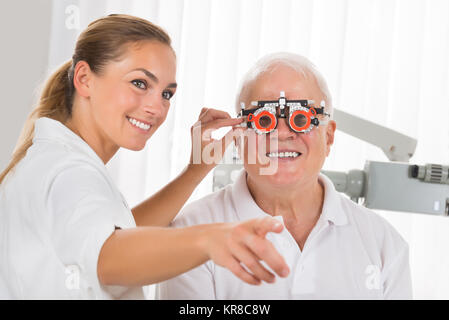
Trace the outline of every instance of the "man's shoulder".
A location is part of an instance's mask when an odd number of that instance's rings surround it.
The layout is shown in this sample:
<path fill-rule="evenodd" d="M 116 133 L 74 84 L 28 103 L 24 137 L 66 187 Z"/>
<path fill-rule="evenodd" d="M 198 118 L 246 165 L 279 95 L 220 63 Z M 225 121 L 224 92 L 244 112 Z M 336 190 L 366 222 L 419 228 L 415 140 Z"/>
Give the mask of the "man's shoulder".
<path fill-rule="evenodd" d="M 388 241 L 388 242 L 393 241 L 398 245 L 406 247 L 407 243 L 393 225 L 386 219 L 378 213 L 372 210 L 354 202 L 341 194 L 341 200 L 342 208 L 345 212 L 351 224 L 352 224 L 359 230 L 360 234 L 367 236 L 374 236 L 381 245 Z"/>
<path fill-rule="evenodd" d="M 186 205 L 180 212 L 172 223 L 173 226 L 177 227 L 181 227 L 201 224 L 214 223 L 235 221 L 237 218 L 235 215 L 235 209 L 232 194 L 232 185 L 229 185 L 224 188 L 207 195 Z"/>

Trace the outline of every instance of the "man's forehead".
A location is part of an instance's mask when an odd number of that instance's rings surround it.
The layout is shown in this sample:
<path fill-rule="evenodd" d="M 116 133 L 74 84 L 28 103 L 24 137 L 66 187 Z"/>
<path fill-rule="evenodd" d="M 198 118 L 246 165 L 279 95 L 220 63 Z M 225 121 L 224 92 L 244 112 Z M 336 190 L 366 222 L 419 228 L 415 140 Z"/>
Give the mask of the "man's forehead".
<path fill-rule="evenodd" d="M 277 100 L 280 96 L 281 91 L 285 92 L 285 97 L 290 100 L 305 99 L 315 99 L 318 97 L 323 96 L 319 88 L 313 85 L 309 85 L 302 83 L 291 83 L 282 85 L 280 84 L 273 84 L 253 86 L 252 90 L 250 90 L 249 99 L 250 101 L 273 100 Z"/>
<path fill-rule="evenodd" d="M 312 75 L 306 73 L 305 75 L 291 68 L 277 68 L 263 73 L 252 82 L 249 97 L 254 100 L 260 100 L 264 99 L 267 100 L 279 98 L 280 91 L 284 91 L 287 99 L 308 98 L 308 97 L 321 95 L 321 91 L 315 79 Z"/>

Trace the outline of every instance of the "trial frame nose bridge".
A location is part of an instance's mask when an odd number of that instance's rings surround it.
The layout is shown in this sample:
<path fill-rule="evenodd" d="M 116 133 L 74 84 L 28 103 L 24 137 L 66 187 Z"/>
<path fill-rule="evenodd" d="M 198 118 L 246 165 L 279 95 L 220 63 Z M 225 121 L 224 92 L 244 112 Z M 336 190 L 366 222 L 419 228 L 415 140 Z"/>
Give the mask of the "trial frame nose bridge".
<path fill-rule="evenodd" d="M 254 124 L 257 133 L 268 133 L 274 130 L 277 126 L 277 118 L 288 118 L 288 124 L 291 129 L 297 132 L 309 132 L 314 126 L 318 126 L 320 121 L 315 117 L 319 114 L 330 116 L 329 114 L 324 112 L 324 101 L 322 101 L 320 108 L 315 108 L 314 105 L 315 104 L 314 100 L 287 100 L 285 97 L 285 93 L 281 91 L 280 98 L 277 100 L 254 101 L 250 104 L 256 108 L 254 108 L 245 110 L 243 101 L 241 104 L 241 108 L 240 117 L 247 117 L 247 121 L 246 125 L 250 128 Z M 258 121 L 264 114 L 271 118 L 271 125 L 267 128 L 259 127 Z M 293 121 L 296 114 L 300 114 L 306 118 L 306 124 L 299 128 Z"/>

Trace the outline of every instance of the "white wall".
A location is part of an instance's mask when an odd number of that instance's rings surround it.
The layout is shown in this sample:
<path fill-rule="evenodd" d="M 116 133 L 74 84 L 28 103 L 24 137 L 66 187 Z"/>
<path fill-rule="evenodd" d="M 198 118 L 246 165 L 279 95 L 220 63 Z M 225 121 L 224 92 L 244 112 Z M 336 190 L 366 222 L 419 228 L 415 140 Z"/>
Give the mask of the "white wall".
<path fill-rule="evenodd" d="M 1 41 L 0 58 L 0 95 L 1 99 L 0 108 L 0 170 L 3 170 L 8 163 L 27 115 L 30 111 L 37 97 L 37 88 L 45 78 L 47 67 L 52 7 L 52 0 L 1 0 L 0 5 L 0 37 Z"/>

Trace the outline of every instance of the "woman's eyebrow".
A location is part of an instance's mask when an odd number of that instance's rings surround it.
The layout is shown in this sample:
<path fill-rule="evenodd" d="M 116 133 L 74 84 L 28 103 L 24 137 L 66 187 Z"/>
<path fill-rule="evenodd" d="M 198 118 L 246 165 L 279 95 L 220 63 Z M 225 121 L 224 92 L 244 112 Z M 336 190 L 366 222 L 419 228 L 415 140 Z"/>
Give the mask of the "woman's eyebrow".
<path fill-rule="evenodd" d="M 133 71 L 139 71 L 143 72 L 146 76 L 156 83 L 159 83 L 159 80 L 154 74 L 147 70 L 143 68 L 137 68 L 132 70 Z M 175 88 L 177 87 L 177 83 L 171 83 L 166 87 L 171 88 Z"/>

